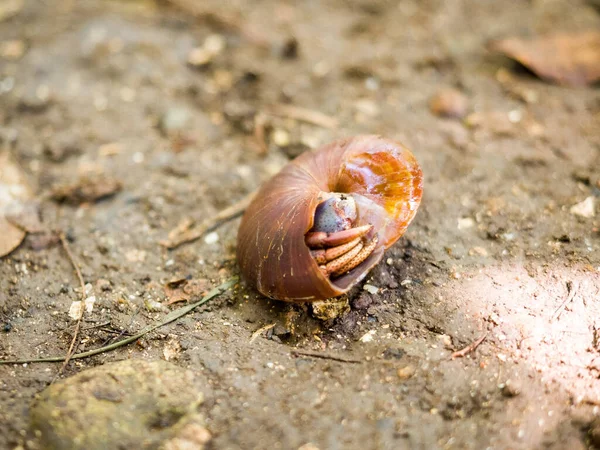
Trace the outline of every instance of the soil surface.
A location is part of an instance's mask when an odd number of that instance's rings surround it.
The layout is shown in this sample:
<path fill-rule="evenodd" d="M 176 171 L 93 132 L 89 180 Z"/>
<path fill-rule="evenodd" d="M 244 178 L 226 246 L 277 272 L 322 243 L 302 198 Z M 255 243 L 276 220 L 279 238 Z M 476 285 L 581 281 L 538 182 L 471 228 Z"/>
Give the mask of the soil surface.
<path fill-rule="evenodd" d="M 325 322 L 314 317 L 310 307 L 271 301 L 240 285 L 183 318 L 115 351 L 69 363 L 61 378 L 109 362 L 127 359 L 168 360 L 205 378 L 203 412 L 214 449 L 533 449 L 585 449 L 600 445 L 600 103 L 598 88 L 566 88 L 547 83 L 486 48 L 490 39 L 599 28 L 600 16 L 593 4 L 580 1 L 375 0 L 200 2 L 28 0 L 7 2 L 19 11 L 0 15 L 0 137 L 26 173 L 38 197 L 45 228 L 63 231 L 95 299 L 93 311 L 85 314 L 78 351 L 88 350 L 137 332 L 184 303 L 165 304 L 187 296 L 163 288 L 168 281 L 187 278 L 194 298 L 236 274 L 235 246 L 238 218 L 196 241 L 168 251 L 158 243 L 185 218 L 200 222 L 247 196 L 297 154 L 341 137 L 366 133 L 395 138 L 411 148 L 424 169 L 424 199 L 414 222 L 362 285 L 350 292 L 351 312 Z M 50 235 L 29 235 L 17 250 L 0 260 L 0 359 L 65 355 L 75 328 L 68 311 L 81 294 L 75 273 L 60 243 Z M 55 378 L 61 364 L 0 365 L 0 449 L 39 448 L 29 427 L 31 401 Z M 469 116 L 463 121 L 437 117 L 430 111 L 429 99 L 445 88 L 456 88 L 466 96 Z M 90 202 L 84 193 L 64 197 L 64 186 L 91 182 L 122 188 L 105 199 Z M 268 112 L 278 103 L 306 108 L 336 119 L 313 124 Z M 466 357 L 451 358 L 452 353 L 484 337 L 483 343 Z M 587 213 L 573 207 L 587 199 Z"/>

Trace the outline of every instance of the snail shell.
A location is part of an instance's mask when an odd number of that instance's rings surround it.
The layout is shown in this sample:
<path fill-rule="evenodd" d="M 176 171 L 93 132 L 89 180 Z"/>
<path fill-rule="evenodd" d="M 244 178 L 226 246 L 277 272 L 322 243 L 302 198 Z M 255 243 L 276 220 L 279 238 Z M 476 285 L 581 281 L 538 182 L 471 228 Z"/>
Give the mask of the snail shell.
<path fill-rule="evenodd" d="M 304 153 L 284 167 L 280 172 L 262 186 L 243 216 L 238 234 L 237 259 L 245 280 L 266 297 L 288 301 L 302 302 L 320 300 L 344 294 L 364 277 L 381 259 L 385 250 L 402 236 L 415 215 L 422 196 L 422 172 L 412 153 L 399 143 L 377 136 L 366 135 L 336 141 L 317 150 Z M 312 228 L 316 209 L 332 192 L 349 194 L 356 200 L 358 216 L 354 226 L 373 224 L 372 234 L 378 237 L 378 246 L 365 261 L 340 277 L 332 280 L 322 273 L 305 243 L 304 235 Z"/>

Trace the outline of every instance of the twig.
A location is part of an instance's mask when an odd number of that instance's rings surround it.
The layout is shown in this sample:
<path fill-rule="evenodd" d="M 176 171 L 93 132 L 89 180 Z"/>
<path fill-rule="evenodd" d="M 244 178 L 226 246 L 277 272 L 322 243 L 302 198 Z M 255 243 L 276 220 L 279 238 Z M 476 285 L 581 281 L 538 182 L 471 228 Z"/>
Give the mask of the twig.
<path fill-rule="evenodd" d="M 78 340 L 81 324 L 85 309 L 85 304 L 86 294 L 85 283 L 78 265 L 76 262 L 63 232 L 59 232 L 59 237 L 61 244 L 67 255 L 69 260 L 75 271 L 81 287 L 81 306 L 74 332 L 70 345 L 63 363 L 61 367 L 51 382 L 51 384 L 62 374 L 74 353 L 76 341 Z"/>
<path fill-rule="evenodd" d="M 184 316 L 196 308 L 206 303 L 213 298 L 221 294 L 236 284 L 239 279 L 234 277 L 213 289 L 199 301 L 170 312 L 161 322 L 145 327 L 138 333 L 115 343 L 92 350 L 72 355 L 70 360 L 81 359 L 111 351 L 128 344 L 134 342 L 145 335 Z M 57 356 L 59 357 L 51 357 L 36 359 L 8 360 L 0 360 L 0 365 L 11 364 L 40 363 L 60 362 L 65 360 L 65 357 Z"/>
<path fill-rule="evenodd" d="M 458 357 L 463 357 L 477 349 L 477 348 L 486 338 L 488 334 L 489 333 L 485 333 L 485 334 L 469 345 L 461 350 L 455 352 L 451 354 L 451 359 L 454 359 Z"/>
<path fill-rule="evenodd" d="M 181 229 L 180 225 L 169 234 L 167 239 L 160 242 L 160 244 L 168 249 L 173 249 L 185 243 L 189 243 L 198 239 L 207 232 L 226 222 L 235 218 L 242 214 L 255 196 L 256 192 L 253 192 L 238 202 L 224 209 L 213 216 L 205 220 L 197 226 L 182 232 L 177 232 Z"/>
<path fill-rule="evenodd" d="M 555 311 L 552 317 L 551 321 L 556 320 L 560 315 L 568 303 L 572 301 L 577 292 L 578 288 L 577 283 L 570 281 L 567 282 L 568 295 L 566 299 L 562 303 Z"/>
<path fill-rule="evenodd" d="M 306 356 L 320 359 L 324 359 L 329 360 L 346 363 L 359 364 L 363 362 L 355 359 L 348 359 L 328 354 L 317 352 L 304 351 L 296 350 L 292 350 L 289 354 L 296 356 Z"/>
<path fill-rule="evenodd" d="M 259 335 L 275 327 L 276 325 L 277 324 L 273 323 L 262 327 L 256 330 L 252 335 L 249 341 L 249 343 L 250 343 L 254 342 Z"/>
<path fill-rule="evenodd" d="M 254 120 L 254 136 L 258 150 L 259 155 L 263 156 L 268 153 L 268 146 L 266 142 L 266 136 L 267 116 L 263 113 L 260 112 L 255 115 Z"/>
<path fill-rule="evenodd" d="M 326 128 L 333 129 L 338 128 L 338 122 L 336 119 L 321 112 L 297 106 L 284 104 L 275 104 L 265 112 L 272 115 L 281 117 L 294 119 L 308 123 Z"/>

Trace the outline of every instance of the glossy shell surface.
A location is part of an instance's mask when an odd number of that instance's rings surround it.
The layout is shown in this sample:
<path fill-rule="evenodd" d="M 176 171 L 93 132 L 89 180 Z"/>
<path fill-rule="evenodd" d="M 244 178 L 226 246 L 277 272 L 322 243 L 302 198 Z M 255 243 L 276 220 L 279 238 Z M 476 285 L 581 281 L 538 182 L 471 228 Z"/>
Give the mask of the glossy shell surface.
<path fill-rule="evenodd" d="M 422 196 L 422 172 L 412 153 L 399 143 L 376 136 L 359 136 L 336 141 L 317 150 L 304 153 L 284 167 L 280 172 L 263 185 L 243 216 L 238 235 L 237 259 L 245 280 L 265 296 L 281 300 L 301 302 L 319 300 L 341 295 L 366 276 L 370 269 L 381 260 L 384 251 L 401 237 L 415 215 Z M 305 243 L 304 236 L 312 227 L 316 208 L 333 192 L 351 194 L 357 203 L 358 216 L 354 226 L 372 224 L 379 239 L 379 245 L 363 263 L 333 281 L 323 275 Z"/>

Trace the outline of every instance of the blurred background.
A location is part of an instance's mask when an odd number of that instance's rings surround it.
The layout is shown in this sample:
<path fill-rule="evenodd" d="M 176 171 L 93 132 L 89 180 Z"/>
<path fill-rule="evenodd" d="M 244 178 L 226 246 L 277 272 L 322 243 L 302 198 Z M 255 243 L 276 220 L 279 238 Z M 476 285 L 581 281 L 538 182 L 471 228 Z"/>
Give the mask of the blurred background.
<path fill-rule="evenodd" d="M 425 175 L 424 201 L 412 226 L 365 283 L 353 290 L 341 314 L 321 317 L 309 308 L 269 301 L 243 286 L 207 309 L 149 335 L 132 347 L 70 364 L 65 377 L 110 361 L 166 359 L 192 371 L 202 380 L 205 401 L 200 408 L 210 437 L 207 448 L 247 449 L 462 448 L 600 448 L 600 10 L 597 0 L 276 1 L 150 0 L 97 1 L 0 0 L 0 325 L 0 359 L 66 354 L 72 335 L 71 303 L 78 298 L 78 283 L 59 243 L 57 229 L 68 238 L 96 304 L 86 314 L 78 347 L 81 352 L 135 331 L 236 272 L 235 241 L 239 220 L 230 221 L 190 243 L 171 250 L 159 244 L 244 198 L 296 156 L 340 137 L 366 133 L 395 138 L 410 148 L 421 164 Z M 0 448 L 51 448 L 46 436 L 53 435 L 55 448 L 76 448 L 72 433 L 46 428 L 42 437 L 30 425 L 30 401 L 55 377 L 56 365 L 0 366 Z M 462 359 L 450 356 L 484 336 L 484 342 Z M 297 351 L 334 353 L 339 360 L 293 355 Z M 186 280 L 188 291 L 174 293 L 171 280 Z M 95 419 L 81 414 L 82 430 Z M 147 448 L 160 446 L 158 436 Z"/>

